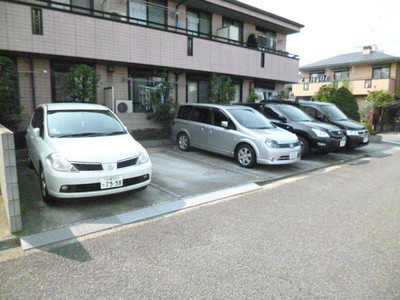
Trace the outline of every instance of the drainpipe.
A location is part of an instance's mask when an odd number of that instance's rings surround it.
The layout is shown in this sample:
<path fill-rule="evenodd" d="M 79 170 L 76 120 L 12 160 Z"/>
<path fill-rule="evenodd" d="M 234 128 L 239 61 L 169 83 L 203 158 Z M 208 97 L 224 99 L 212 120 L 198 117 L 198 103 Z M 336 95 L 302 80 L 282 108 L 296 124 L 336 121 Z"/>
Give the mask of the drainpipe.
<path fill-rule="evenodd" d="M 177 109 L 178 105 L 178 87 L 179 77 L 182 72 L 174 72 L 175 78 L 176 91 L 175 89 L 176 96 L 176 100 L 175 103 Z"/>
<path fill-rule="evenodd" d="M 30 71 L 31 87 L 32 105 L 33 110 L 37 109 L 36 108 L 36 98 L 35 85 L 34 70 L 33 61 L 32 57 L 29 58 L 30 64 Z"/>

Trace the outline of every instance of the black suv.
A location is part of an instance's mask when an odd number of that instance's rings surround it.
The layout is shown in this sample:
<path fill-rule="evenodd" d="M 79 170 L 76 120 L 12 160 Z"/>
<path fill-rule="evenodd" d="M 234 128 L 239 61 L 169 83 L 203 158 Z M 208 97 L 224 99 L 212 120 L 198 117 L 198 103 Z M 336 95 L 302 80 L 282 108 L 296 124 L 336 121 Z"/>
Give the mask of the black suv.
<path fill-rule="evenodd" d="M 266 102 L 254 103 L 242 103 L 259 111 L 273 123 L 278 126 L 294 133 L 298 136 L 302 149 L 302 156 L 309 154 L 311 150 L 320 152 L 321 153 L 327 153 L 338 149 L 345 146 L 346 138 L 342 130 L 336 126 L 321 122 L 315 120 L 296 107 L 292 105 L 287 104 L 286 101 L 264 101 Z"/>
<path fill-rule="evenodd" d="M 369 133 L 365 126 L 360 123 L 350 119 L 334 104 L 330 103 L 323 102 L 305 101 L 297 101 L 293 103 L 305 112 L 317 120 L 330 123 L 339 127 L 343 130 L 347 138 L 346 147 L 349 148 L 355 148 L 363 146 L 369 144 Z"/>

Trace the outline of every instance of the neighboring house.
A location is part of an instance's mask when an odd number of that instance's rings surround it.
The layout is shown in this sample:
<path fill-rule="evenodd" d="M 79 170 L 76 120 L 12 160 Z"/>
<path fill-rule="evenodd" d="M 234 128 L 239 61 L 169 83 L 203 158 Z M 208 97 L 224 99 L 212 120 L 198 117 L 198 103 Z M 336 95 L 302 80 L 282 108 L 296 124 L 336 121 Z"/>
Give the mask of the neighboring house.
<path fill-rule="evenodd" d="M 300 83 L 292 85 L 294 96 L 298 99 L 308 100 L 313 98 L 322 85 L 340 85 L 347 81 L 351 91 L 359 103 L 367 96 L 370 91 L 382 90 L 391 92 L 396 96 L 400 96 L 400 57 L 391 56 L 382 52 L 374 51 L 371 46 L 365 46 L 362 51 L 354 53 L 340 55 L 301 67 L 301 78 Z"/>
<path fill-rule="evenodd" d="M 84 63 L 93 66 L 101 77 L 97 95 L 97 103 L 104 104 L 113 109 L 123 101 L 128 112 L 119 114 L 129 128 L 140 128 L 152 126 L 145 118 L 145 112 L 152 108 L 147 103 L 153 91 L 157 89 L 162 79 L 161 75 L 166 72 L 172 87 L 169 95 L 179 103 L 190 102 L 204 102 L 209 96 L 211 73 L 229 75 L 232 79 L 236 89 L 235 102 L 246 100 L 250 92 L 256 89 L 267 97 L 284 89 L 285 84 L 297 81 L 299 61 L 297 56 L 286 52 L 286 35 L 299 32 L 303 25 L 234 0 L 181 0 L 177 1 L 155 0 L 58 0 L 54 2 L 50 0 L 0 0 L 0 55 L 10 57 L 17 63 L 19 75 L 19 85 L 24 118 L 20 124 L 23 131 L 34 108 L 41 103 L 72 101 L 62 88 L 62 79 L 72 65 Z"/>

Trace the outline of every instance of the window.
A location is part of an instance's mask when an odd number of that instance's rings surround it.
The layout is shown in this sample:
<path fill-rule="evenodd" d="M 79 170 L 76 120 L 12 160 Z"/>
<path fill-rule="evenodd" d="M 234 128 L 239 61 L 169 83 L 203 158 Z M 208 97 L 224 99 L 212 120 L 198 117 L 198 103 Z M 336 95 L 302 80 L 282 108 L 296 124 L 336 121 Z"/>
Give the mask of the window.
<path fill-rule="evenodd" d="M 193 37 L 188 37 L 187 44 L 187 55 L 189 56 L 193 56 Z"/>
<path fill-rule="evenodd" d="M 303 85 L 303 89 L 304 91 L 308 91 L 309 89 L 309 83 L 304 83 Z"/>
<path fill-rule="evenodd" d="M 130 19 L 130 22 L 138 24 L 145 25 L 156 28 L 165 29 L 167 21 L 167 3 L 162 0 L 149 0 L 145 1 L 137 0 L 129 0 L 128 7 L 129 17 L 135 19 Z"/>
<path fill-rule="evenodd" d="M 302 110 L 309 115 L 314 118 L 317 119 L 317 118 L 320 113 L 319 111 L 314 108 L 310 107 L 301 107 Z"/>
<path fill-rule="evenodd" d="M 261 54 L 261 68 L 265 68 L 265 54 L 263 51 Z"/>
<path fill-rule="evenodd" d="M 206 102 L 209 98 L 210 94 L 210 85 L 209 81 L 206 80 L 192 79 L 189 78 L 187 84 L 187 102 L 192 103 L 202 103 Z"/>
<path fill-rule="evenodd" d="M 337 81 L 341 81 L 345 80 L 349 78 L 349 70 L 347 69 L 345 70 L 338 70 L 334 71 L 334 80 Z"/>
<path fill-rule="evenodd" d="M 372 80 L 371 79 L 367 79 L 366 81 L 365 79 L 364 88 L 371 88 L 372 86 Z"/>
<path fill-rule="evenodd" d="M 243 23 L 234 20 L 229 18 L 225 18 L 224 16 L 223 21 L 223 27 L 234 26 L 232 27 L 237 28 L 237 30 L 230 33 L 228 38 L 236 41 L 243 42 Z"/>
<path fill-rule="evenodd" d="M 208 12 L 199 11 L 189 8 L 187 10 L 187 15 L 186 17 L 188 34 L 189 34 L 202 37 L 210 37 L 211 35 L 211 14 L 207 13 Z"/>
<path fill-rule="evenodd" d="M 263 112 L 266 117 L 270 119 L 280 120 L 281 119 L 281 115 L 276 111 L 273 109 L 269 107 L 264 106 L 264 108 Z"/>
<path fill-rule="evenodd" d="M 213 109 L 212 112 L 213 112 L 212 116 L 213 115 L 212 123 L 210 124 L 221 127 L 223 126 L 221 125 L 222 121 L 229 121 L 229 118 L 221 111 L 217 109 Z"/>
<path fill-rule="evenodd" d="M 59 0 L 55 1 L 63 4 L 51 4 L 51 7 L 67 10 L 71 10 L 77 12 L 90 14 L 92 9 L 93 9 L 93 4 L 92 0 Z"/>
<path fill-rule="evenodd" d="M 375 79 L 386 79 L 390 78 L 390 68 L 389 66 L 386 66 L 382 67 L 377 67 L 373 68 L 373 74 L 372 78 Z"/>
<path fill-rule="evenodd" d="M 311 72 L 310 75 L 310 82 L 312 83 L 321 82 L 325 82 L 326 80 L 326 76 L 324 71 L 319 71 L 321 72 Z"/>
<path fill-rule="evenodd" d="M 210 111 L 208 108 L 204 107 L 193 107 L 192 110 L 190 117 L 191 122 L 192 121 L 209 124 L 211 123 L 210 120 Z"/>
<path fill-rule="evenodd" d="M 192 109 L 192 106 L 188 106 L 190 105 L 186 106 L 180 106 L 178 111 L 177 118 L 185 120 L 188 120 Z"/>
<path fill-rule="evenodd" d="M 42 9 L 38 8 L 32 8 L 31 12 L 32 22 L 32 34 L 41 35 L 43 35 L 43 24 L 42 13 Z"/>
<path fill-rule="evenodd" d="M 74 64 L 64 63 L 60 63 L 56 62 L 58 63 L 53 63 L 51 67 L 52 69 L 52 94 L 53 102 L 73 102 L 74 100 L 71 95 L 67 93 L 64 89 L 64 82 L 69 72 L 70 68 L 74 66 Z"/>
<path fill-rule="evenodd" d="M 235 92 L 233 97 L 233 101 L 229 102 L 232 104 L 234 103 L 238 103 L 242 102 L 242 84 L 240 83 L 235 83 L 233 84 Z"/>

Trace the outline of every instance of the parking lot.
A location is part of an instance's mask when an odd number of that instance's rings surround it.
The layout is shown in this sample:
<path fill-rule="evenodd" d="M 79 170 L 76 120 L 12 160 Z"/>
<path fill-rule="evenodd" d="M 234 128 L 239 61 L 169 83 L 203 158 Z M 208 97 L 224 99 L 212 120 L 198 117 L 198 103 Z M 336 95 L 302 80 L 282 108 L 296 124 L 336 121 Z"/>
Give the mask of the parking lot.
<path fill-rule="evenodd" d="M 312 155 L 295 164 L 275 166 L 259 165 L 252 169 L 246 169 L 241 167 L 232 159 L 195 149 L 188 152 L 180 152 L 176 146 L 165 146 L 158 148 L 148 148 L 153 165 L 153 176 L 151 185 L 145 190 L 95 198 L 63 200 L 62 204 L 52 207 L 47 205 L 41 200 L 39 188 L 38 177 L 35 171 L 28 169 L 22 153 L 18 162 L 18 176 L 20 188 L 21 207 L 23 227 L 22 236 L 87 221 L 94 220 L 159 204 L 173 201 L 241 185 L 249 183 L 259 183 L 263 184 L 286 176 L 291 176 L 335 164 L 339 164 L 366 155 L 376 155 L 394 146 L 382 143 L 373 143 L 362 148 L 323 155 Z"/>

